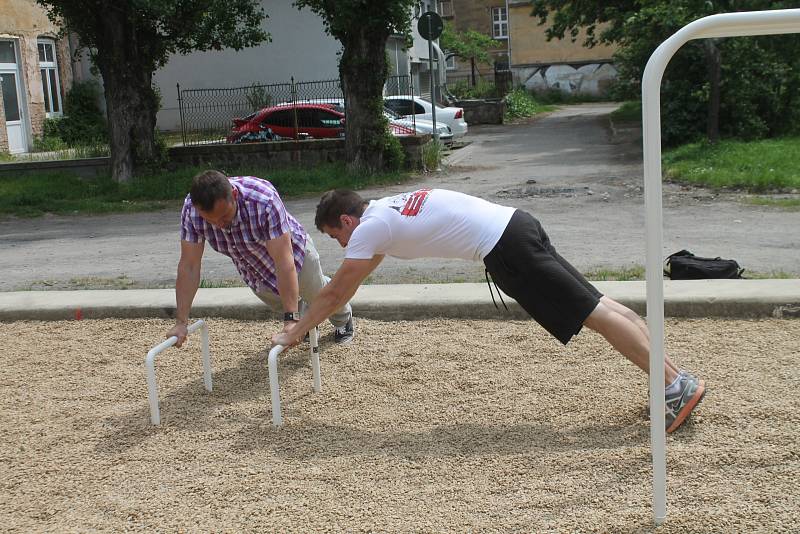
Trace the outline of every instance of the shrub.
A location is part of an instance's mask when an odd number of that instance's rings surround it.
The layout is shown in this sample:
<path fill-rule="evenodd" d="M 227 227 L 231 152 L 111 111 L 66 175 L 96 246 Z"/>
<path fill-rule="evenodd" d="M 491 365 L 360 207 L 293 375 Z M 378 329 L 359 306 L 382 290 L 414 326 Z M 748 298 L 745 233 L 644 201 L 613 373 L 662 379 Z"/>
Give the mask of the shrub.
<path fill-rule="evenodd" d="M 512 119 L 533 116 L 541 110 L 540 106 L 530 93 L 521 88 L 517 88 L 507 95 L 506 100 L 507 105 L 506 118 Z"/>
<path fill-rule="evenodd" d="M 75 83 L 66 95 L 64 106 L 64 116 L 56 119 L 46 119 L 41 146 L 48 147 L 59 145 L 53 138 L 60 140 L 66 147 L 73 147 L 108 142 L 108 132 L 105 119 L 98 105 L 98 100 L 100 95 L 98 82 L 92 80 Z M 49 150 L 56 150 L 53 148 L 45 148 Z"/>
<path fill-rule="evenodd" d="M 468 80 L 460 80 L 448 87 L 449 91 L 458 99 L 471 99 L 496 98 L 500 96 L 497 88 L 495 84 L 485 80 L 479 79 L 473 87 Z"/>

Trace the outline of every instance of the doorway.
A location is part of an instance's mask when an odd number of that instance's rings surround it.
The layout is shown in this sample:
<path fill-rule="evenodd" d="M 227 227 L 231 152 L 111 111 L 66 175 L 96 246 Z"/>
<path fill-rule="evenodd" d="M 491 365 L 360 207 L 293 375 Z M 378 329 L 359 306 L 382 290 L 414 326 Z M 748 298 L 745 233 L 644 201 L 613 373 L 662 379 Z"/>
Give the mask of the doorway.
<path fill-rule="evenodd" d="M 18 62 L 17 48 L 14 41 L 8 40 L 0 40 L 0 89 L 2 93 L 8 141 L 8 147 L 10 154 L 28 152 L 28 142 L 25 121 L 24 108 L 22 98 L 23 93 Z"/>

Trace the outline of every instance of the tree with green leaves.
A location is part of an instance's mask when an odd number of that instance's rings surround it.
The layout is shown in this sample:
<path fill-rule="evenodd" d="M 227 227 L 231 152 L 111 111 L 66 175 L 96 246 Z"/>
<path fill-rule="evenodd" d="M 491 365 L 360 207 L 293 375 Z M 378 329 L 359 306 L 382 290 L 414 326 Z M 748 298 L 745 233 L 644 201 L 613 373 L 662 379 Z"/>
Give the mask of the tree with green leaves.
<path fill-rule="evenodd" d="M 471 29 L 461 32 L 457 31 L 449 22 L 445 21 L 444 29 L 440 38 L 440 46 L 451 55 L 470 61 L 471 69 L 471 82 L 472 86 L 476 86 L 476 63 L 482 63 L 489 64 L 491 61 L 489 51 L 497 45 L 496 41 L 487 35 Z"/>
<path fill-rule="evenodd" d="M 800 80 L 800 35 L 693 40 L 682 47 L 670 62 L 664 76 L 661 90 L 663 140 L 667 145 L 685 142 L 705 135 L 712 143 L 722 136 L 752 139 L 800 131 L 800 114 L 798 107 Z M 584 45 L 590 47 L 602 42 L 619 47 L 614 59 L 619 72 L 617 96 L 624 98 L 639 97 L 641 77 L 650 55 L 663 41 L 694 20 L 716 13 L 779 9 L 797 7 L 797 2 L 758 0 L 614 0 L 608 1 L 532 0 L 532 15 L 539 18 L 540 24 L 549 24 L 546 33 L 549 39 L 569 36 L 574 42 L 582 28 L 587 32 Z"/>
<path fill-rule="evenodd" d="M 397 140 L 388 132 L 386 119 L 383 113 L 383 88 L 388 75 L 389 63 L 385 48 L 389 37 L 398 34 L 410 39 L 412 9 L 418 2 L 414 0 L 297 0 L 293 3 L 300 8 L 308 8 L 322 18 L 327 33 L 342 43 L 342 52 L 339 64 L 340 78 L 346 106 L 347 117 L 345 128 L 346 159 L 351 170 L 369 172 L 398 167 L 402 160 L 402 151 Z"/>
<path fill-rule="evenodd" d="M 109 125 L 112 177 L 121 182 L 130 180 L 136 167 L 158 159 L 158 151 L 154 136 L 159 97 L 152 85 L 153 73 L 165 64 L 171 54 L 232 48 L 238 50 L 264 42 L 270 36 L 261 28 L 266 16 L 258 0 L 134 0 L 130 1 L 104 0 L 36 0 L 47 10 L 49 18 L 63 27 L 65 32 L 72 32 L 79 36 L 81 44 L 89 50 L 90 57 L 103 79 Z"/>

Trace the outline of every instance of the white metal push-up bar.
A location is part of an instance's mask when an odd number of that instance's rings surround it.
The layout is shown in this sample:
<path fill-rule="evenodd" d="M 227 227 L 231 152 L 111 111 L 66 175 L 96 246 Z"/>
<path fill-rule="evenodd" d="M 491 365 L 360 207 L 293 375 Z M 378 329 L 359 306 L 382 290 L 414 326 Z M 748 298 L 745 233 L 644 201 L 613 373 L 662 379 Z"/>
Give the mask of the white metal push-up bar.
<path fill-rule="evenodd" d="M 278 372 L 278 357 L 283 351 L 285 347 L 281 345 L 277 345 L 270 350 L 268 358 L 269 378 L 271 397 L 273 426 L 278 426 L 282 425 Z M 313 388 L 318 394 L 321 390 L 321 379 L 318 344 L 319 330 L 317 326 L 309 332 L 311 362 L 312 366 Z"/>
<path fill-rule="evenodd" d="M 152 425 L 160 425 L 160 418 L 158 388 L 155 373 L 155 358 L 158 354 L 175 345 L 178 340 L 177 336 L 172 336 L 163 342 L 152 348 L 148 353 L 145 360 L 151 421 Z M 210 392 L 212 391 L 212 370 L 210 358 L 208 336 L 208 328 L 204 320 L 198 320 L 189 326 L 187 330 L 190 334 L 201 328 L 202 344 L 202 355 L 204 371 L 204 381 L 205 389 Z"/>
<path fill-rule="evenodd" d="M 661 140 L 660 109 L 660 86 L 667 64 L 681 46 L 692 39 L 796 33 L 800 33 L 800 9 L 779 10 L 718 14 L 699 19 L 685 26 L 660 45 L 651 56 L 643 73 L 642 90 L 644 172 L 646 223 L 646 264 L 647 318 L 650 334 L 650 392 L 651 440 L 653 464 L 653 507 L 655 523 L 660 524 L 666 520 L 666 462 L 664 364 L 664 311 L 662 262 L 663 252 Z"/>
<path fill-rule="evenodd" d="M 155 425 L 160 425 L 160 415 L 158 387 L 155 372 L 155 359 L 158 354 L 175 345 L 177 337 L 173 336 L 154 347 L 148 352 L 145 360 L 151 423 Z M 277 345 L 270 350 L 268 360 L 269 376 L 273 421 L 274 426 L 280 426 L 282 422 L 277 364 L 279 354 L 284 350 L 283 346 Z M 208 327 L 204 320 L 198 320 L 188 327 L 189 335 L 201 328 L 202 342 L 202 351 L 204 371 L 204 384 L 207 391 L 212 392 L 212 371 L 209 348 L 208 335 Z M 309 332 L 310 354 L 312 368 L 313 388 L 315 392 L 321 392 L 321 379 L 319 353 L 319 330 L 316 326 Z"/>

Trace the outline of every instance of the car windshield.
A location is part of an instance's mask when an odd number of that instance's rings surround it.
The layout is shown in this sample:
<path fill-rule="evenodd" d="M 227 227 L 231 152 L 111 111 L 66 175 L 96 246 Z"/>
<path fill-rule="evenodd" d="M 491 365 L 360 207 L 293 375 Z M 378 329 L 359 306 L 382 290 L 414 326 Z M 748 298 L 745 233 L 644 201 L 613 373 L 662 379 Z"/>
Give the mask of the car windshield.
<path fill-rule="evenodd" d="M 393 119 L 397 119 L 402 118 L 402 116 L 394 111 L 387 107 L 384 107 L 384 113 L 388 116 Z"/>

